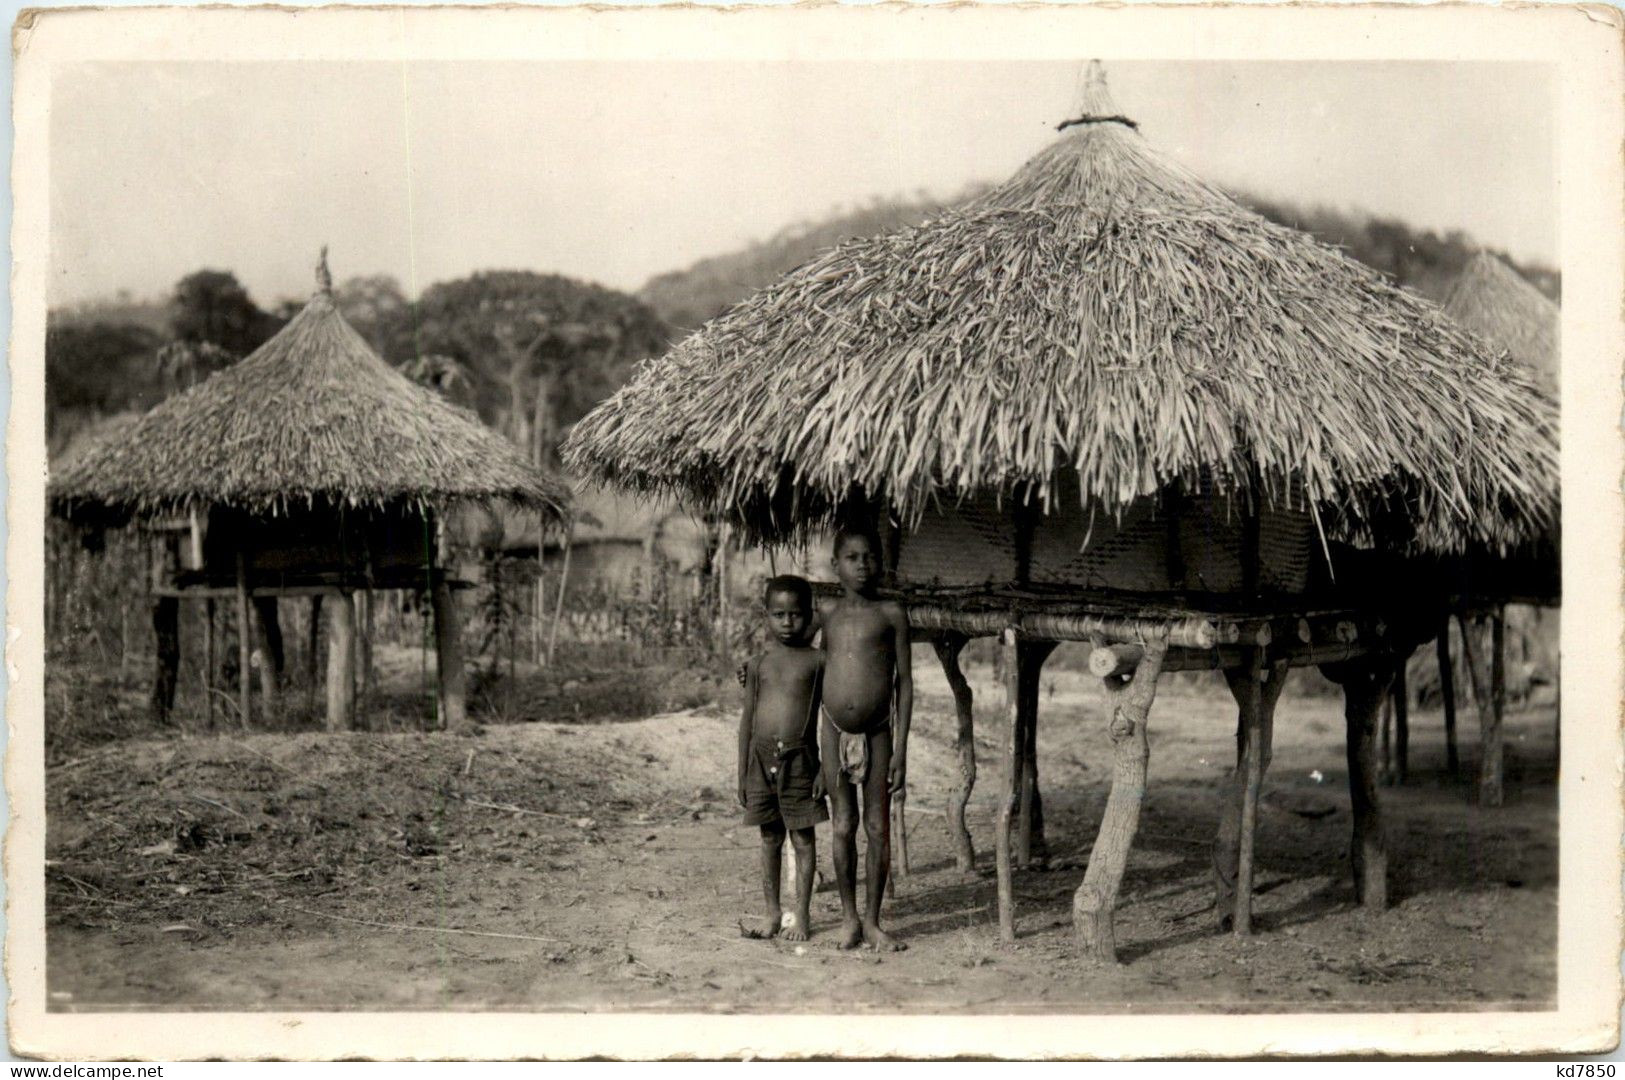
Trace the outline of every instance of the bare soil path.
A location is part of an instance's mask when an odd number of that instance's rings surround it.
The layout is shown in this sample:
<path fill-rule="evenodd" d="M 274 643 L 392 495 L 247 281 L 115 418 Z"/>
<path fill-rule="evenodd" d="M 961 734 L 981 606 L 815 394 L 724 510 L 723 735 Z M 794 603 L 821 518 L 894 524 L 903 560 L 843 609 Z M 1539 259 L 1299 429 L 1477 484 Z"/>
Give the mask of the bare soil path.
<path fill-rule="evenodd" d="M 709 707 L 626 722 L 540 721 L 489 727 L 478 737 L 415 733 L 269 734 L 134 740 L 48 771 L 48 983 L 52 1009 L 256 1009 L 775 1010 L 972 1011 L 976 1012 L 1548 1008 L 1555 993 L 1557 821 L 1549 703 L 1510 713 L 1508 806 L 1479 810 L 1470 784 L 1445 777 L 1439 714 L 1412 712 L 1411 784 L 1383 790 L 1390 842 L 1392 908 L 1375 916 L 1355 908 L 1347 868 L 1349 817 L 1339 701 L 1288 694 L 1278 711 L 1276 751 L 1261 815 L 1258 934 L 1246 942 L 1210 931 L 1207 851 L 1233 746 L 1234 709 L 1222 688 L 1166 688 L 1153 711 L 1150 790 L 1117 919 L 1123 966 L 1102 973 L 1074 960 L 1069 909 L 1105 798 L 1110 754 L 1095 688 L 1085 676 L 1060 670 L 1045 676 L 1039 755 L 1053 868 L 1017 874 L 1019 942 L 998 944 L 991 870 L 992 717 L 999 696 L 986 671 L 973 669 L 984 782 L 970 809 L 981 874 L 966 880 L 954 871 L 942 815 L 949 780 L 952 703 L 938 669 L 923 656 L 910 789 L 911 875 L 899 883 L 888 918 L 908 951 L 882 956 L 833 948 L 839 903 L 827 887 L 814 898 L 814 939 L 803 946 L 742 941 L 736 922 L 759 914 L 755 831 L 738 825 L 730 794 L 735 714 Z M 1475 766 L 1476 720 L 1462 710 L 1464 770 Z M 819 865 L 829 873 L 828 826 L 819 829 Z"/>

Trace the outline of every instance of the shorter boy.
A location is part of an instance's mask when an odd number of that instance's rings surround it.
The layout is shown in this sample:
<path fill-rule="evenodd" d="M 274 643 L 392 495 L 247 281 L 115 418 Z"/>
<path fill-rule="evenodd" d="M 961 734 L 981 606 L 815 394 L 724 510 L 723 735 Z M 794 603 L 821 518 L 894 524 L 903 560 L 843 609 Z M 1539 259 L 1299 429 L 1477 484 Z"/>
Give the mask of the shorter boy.
<path fill-rule="evenodd" d="M 780 890 L 783 842 L 788 831 L 796 856 L 796 906 L 794 923 L 781 930 L 786 940 L 807 941 L 809 912 L 815 868 L 815 825 L 828 819 L 819 760 L 816 723 L 821 687 L 823 654 L 810 646 L 814 608 L 811 586 L 804 578 L 786 575 L 770 579 L 764 590 L 765 614 L 774 639 L 764 651 L 748 661 L 738 749 L 738 801 L 744 809 L 744 824 L 759 826 L 762 840 L 761 870 L 768 919 L 761 929 L 740 928 L 747 938 L 770 938 L 780 933 L 782 917 Z"/>

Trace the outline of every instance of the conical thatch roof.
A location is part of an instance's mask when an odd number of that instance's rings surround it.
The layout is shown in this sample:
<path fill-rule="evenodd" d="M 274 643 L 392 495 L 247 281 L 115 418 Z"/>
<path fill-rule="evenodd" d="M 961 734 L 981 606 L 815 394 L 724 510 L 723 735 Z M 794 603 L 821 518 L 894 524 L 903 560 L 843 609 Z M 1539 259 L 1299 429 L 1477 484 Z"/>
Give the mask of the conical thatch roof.
<path fill-rule="evenodd" d="M 1521 541 L 1556 517 L 1556 409 L 1522 374 L 1423 300 L 1309 236 L 1268 222 L 1152 150 L 1110 100 L 1097 66 L 1084 90 L 1081 114 L 1054 143 L 988 194 L 917 227 L 841 245 L 713 320 L 665 357 L 646 363 L 629 384 L 576 425 L 565 458 L 599 480 L 711 503 L 768 541 L 829 517 L 855 484 L 912 520 L 934 499 L 1030 483 L 1048 499 L 1060 468 L 1076 469 L 1085 501 L 1110 510 L 1206 469 L 1224 483 L 1259 469 L 1268 498 L 1305 494 L 1332 532 L 1359 538 L 1371 533 L 1437 550 Z"/>
<path fill-rule="evenodd" d="M 505 440 L 467 410 L 456 407 L 387 366 L 336 310 L 324 273 L 318 273 L 322 288 L 287 326 L 243 361 L 162 402 L 111 438 L 97 440 L 49 479 L 52 510 L 65 516 L 145 517 L 211 505 L 272 514 L 298 505 L 382 506 L 403 503 L 436 507 L 464 501 L 505 501 L 559 516 L 568 506 L 569 490 L 533 467 Z"/>
<path fill-rule="evenodd" d="M 1537 372 L 1544 386 L 1555 387 L 1559 375 L 1560 308 L 1497 256 L 1481 251 L 1468 262 L 1446 300 L 1445 310 L 1452 318 L 1499 348 L 1508 349 L 1514 358 Z"/>

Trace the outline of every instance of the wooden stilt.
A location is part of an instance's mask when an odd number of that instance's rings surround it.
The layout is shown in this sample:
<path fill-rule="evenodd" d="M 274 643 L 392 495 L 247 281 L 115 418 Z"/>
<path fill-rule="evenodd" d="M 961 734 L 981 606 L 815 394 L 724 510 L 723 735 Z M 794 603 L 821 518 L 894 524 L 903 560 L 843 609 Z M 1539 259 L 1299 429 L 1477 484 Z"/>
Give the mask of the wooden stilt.
<path fill-rule="evenodd" d="M 203 611 L 203 662 L 202 669 L 205 700 L 205 715 L 207 727 L 213 728 L 215 721 L 215 678 L 218 671 L 216 656 L 216 602 L 212 597 L 204 600 Z"/>
<path fill-rule="evenodd" d="M 280 610 L 277 596 L 253 596 L 252 600 L 258 620 L 262 641 L 272 661 L 275 674 L 280 677 L 285 673 L 286 665 L 285 644 L 280 622 Z"/>
<path fill-rule="evenodd" d="M 1404 785 L 1408 782 L 1408 747 L 1409 739 L 1408 716 L 1409 698 L 1408 693 L 1407 660 L 1402 657 L 1397 661 L 1391 698 L 1394 721 L 1394 779 L 1397 784 Z"/>
<path fill-rule="evenodd" d="M 1160 636 L 1146 643 L 1143 659 L 1126 685 L 1117 677 L 1105 681 L 1112 710 L 1109 731 L 1114 750 L 1112 787 L 1082 883 L 1073 898 L 1074 931 L 1085 957 L 1103 965 L 1117 963 L 1113 919 L 1116 900 L 1135 833 L 1144 796 L 1149 754 L 1146 727 L 1167 646 L 1167 636 Z"/>
<path fill-rule="evenodd" d="M 1013 629 L 1006 629 L 1002 634 L 999 652 L 1005 695 L 1000 738 L 1003 765 L 995 830 L 995 848 L 998 908 L 1001 939 L 1007 942 L 1016 940 L 1013 901 L 1011 834 L 1013 819 L 1018 808 L 1021 767 L 1018 668 L 1018 633 Z"/>
<path fill-rule="evenodd" d="M 1038 780 L 1036 730 L 1042 666 L 1057 646 L 1057 641 L 1023 640 L 1018 647 L 1017 658 L 1020 695 L 1019 708 L 1021 767 L 1020 793 L 1014 856 L 1016 866 L 1025 868 L 1047 862 L 1047 847 L 1043 831 L 1042 803 Z"/>
<path fill-rule="evenodd" d="M 1238 705 L 1237 763 L 1215 846 L 1215 916 L 1221 930 L 1228 925 L 1241 937 L 1251 933 L 1252 888 L 1255 864 L 1257 813 L 1263 780 L 1272 758 L 1273 716 L 1289 671 L 1284 660 L 1267 663 L 1264 648 L 1252 647 L 1246 666 L 1225 670 L 1228 685 Z"/>
<path fill-rule="evenodd" d="M 327 701 L 326 724 L 329 731 L 347 730 L 352 727 L 354 718 L 354 683 L 355 613 L 351 596 L 343 592 L 335 592 L 328 597 L 329 626 L 327 658 Z"/>
<path fill-rule="evenodd" d="M 1384 698 L 1380 710 L 1379 729 L 1380 733 L 1379 744 L 1379 781 L 1385 784 L 1393 782 L 1391 734 L 1394 720 L 1392 698 Z"/>
<path fill-rule="evenodd" d="M 174 703 L 180 663 L 179 600 L 173 597 L 157 597 L 152 604 L 152 616 L 155 638 L 155 678 L 151 705 L 155 720 L 161 724 L 168 724 Z"/>
<path fill-rule="evenodd" d="M 239 721 L 245 728 L 252 723 L 251 698 L 251 663 L 250 658 L 252 634 L 247 579 L 246 558 L 241 549 L 236 552 L 237 610 L 239 647 Z"/>
<path fill-rule="evenodd" d="M 1481 805 L 1496 807 L 1504 803 L 1504 730 L 1503 723 L 1506 698 L 1505 643 L 1505 607 L 1498 607 L 1491 616 L 1491 723 L 1486 734 L 1481 782 Z"/>
<path fill-rule="evenodd" d="M 281 651 L 280 629 L 277 622 L 276 597 L 255 597 L 254 602 L 259 658 L 258 670 L 261 692 L 261 715 L 270 724 L 279 714 L 280 665 L 277 658 Z"/>
<path fill-rule="evenodd" d="M 960 657 L 968 639 L 963 634 L 947 633 L 933 638 L 933 645 L 955 701 L 957 725 L 954 747 L 958 766 L 956 781 L 948 799 L 946 817 L 950 840 L 954 848 L 956 867 L 962 872 L 972 872 L 975 866 L 974 845 L 965 821 L 965 810 L 976 779 L 976 756 L 974 738 L 973 692 L 959 664 Z"/>
<path fill-rule="evenodd" d="M 1446 769 L 1452 777 L 1458 776 L 1460 770 L 1456 734 L 1456 703 L 1454 671 L 1450 647 L 1450 619 L 1447 614 L 1442 622 L 1436 642 L 1437 664 L 1440 681 L 1440 690 L 1443 708 L 1446 745 Z"/>
<path fill-rule="evenodd" d="M 437 573 L 432 591 L 434 624 L 437 660 L 439 723 L 444 730 L 458 730 L 466 727 L 466 686 L 461 637 L 461 627 L 455 596 L 443 572 Z"/>
<path fill-rule="evenodd" d="M 323 598 L 319 593 L 310 597 L 309 616 L 305 656 L 305 672 L 307 696 L 306 707 L 307 715 L 314 712 L 320 648 L 320 632 L 322 617 Z"/>
<path fill-rule="evenodd" d="M 374 593 L 370 588 L 362 588 L 353 593 L 352 600 L 356 613 L 356 640 L 355 655 L 356 663 L 355 684 L 357 688 L 357 710 L 364 710 L 374 682 L 374 632 L 375 628 Z"/>
<path fill-rule="evenodd" d="M 1381 704 L 1392 682 L 1393 659 L 1375 656 L 1324 667 L 1327 676 L 1342 684 L 1344 690 L 1348 769 L 1353 819 L 1351 858 L 1357 900 L 1371 911 L 1380 912 L 1386 907 L 1386 843 L 1377 792 L 1375 750 L 1377 719 Z"/>
<path fill-rule="evenodd" d="M 1487 806 L 1500 806 L 1502 801 L 1502 749 L 1499 716 L 1493 698 L 1493 686 L 1486 687 L 1485 658 L 1480 655 L 1480 620 L 1475 619 L 1470 626 L 1464 618 L 1461 622 L 1464 658 L 1469 673 L 1472 693 L 1480 722 L 1479 804 Z M 1491 665 L 1495 665 L 1493 639 Z M 1494 682 L 1493 670 L 1488 676 L 1488 681 Z M 1492 630 L 1492 638 L 1499 637 Z"/>
<path fill-rule="evenodd" d="M 548 666 L 552 666 L 568 583 L 570 563 L 572 533 L 566 533 L 564 549 L 555 608 L 549 634 L 545 660 Z"/>

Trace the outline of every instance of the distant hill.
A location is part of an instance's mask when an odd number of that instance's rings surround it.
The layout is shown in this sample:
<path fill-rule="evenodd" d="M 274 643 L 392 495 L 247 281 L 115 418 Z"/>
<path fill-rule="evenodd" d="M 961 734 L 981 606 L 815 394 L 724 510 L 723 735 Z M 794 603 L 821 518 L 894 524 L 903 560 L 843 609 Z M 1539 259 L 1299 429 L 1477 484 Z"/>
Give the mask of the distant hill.
<path fill-rule="evenodd" d="M 838 212 L 823 221 L 798 224 L 738 251 L 702 259 L 685 269 L 661 274 L 649 280 L 636 294 L 682 336 L 825 250 L 846 240 L 913 226 L 986 188 L 976 188 L 947 201 L 928 198 L 876 200 L 858 209 Z M 1319 207 L 1307 209 L 1283 202 L 1239 193 L 1236 198 L 1272 221 L 1309 232 L 1324 242 L 1336 245 L 1401 285 L 1440 303 L 1478 246 L 1466 233 L 1451 230 L 1442 237 L 1430 231 L 1414 229 L 1402 222 Z M 1549 299 L 1560 300 L 1560 275 L 1550 268 L 1520 264 L 1507 260 Z"/>
<path fill-rule="evenodd" d="M 918 224 L 953 204 L 973 196 L 982 189 L 974 187 L 947 201 L 928 197 L 876 199 L 857 209 L 840 210 L 826 219 L 789 226 L 767 240 L 756 242 L 737 252 L 702 259 L 687 268 L 654 276 L 635 294 L 680 335 L 695 328 L 824 251 L 848 239 L 869 236 Z"/>

